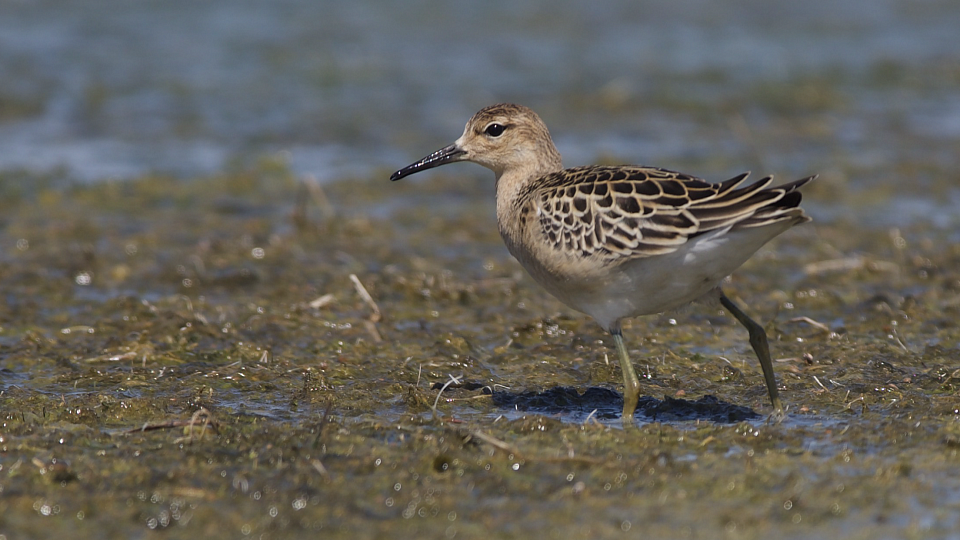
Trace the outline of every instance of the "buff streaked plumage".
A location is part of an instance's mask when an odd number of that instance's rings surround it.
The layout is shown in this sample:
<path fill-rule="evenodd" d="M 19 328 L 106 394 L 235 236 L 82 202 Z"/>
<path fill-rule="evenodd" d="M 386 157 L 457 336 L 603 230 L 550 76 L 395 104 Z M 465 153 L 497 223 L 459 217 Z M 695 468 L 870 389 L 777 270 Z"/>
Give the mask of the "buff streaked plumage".
<path fill-rule="evenodd" d="M 759 359 L 775 414 L 783 414 L 764 330 L 719 290 L 720 282 L 772 238 L 794 226 L 811 220 L 800 207 L 800 188 L 816 177 L 809 177 L 773 187 L 771 175 L 747 184 L 748 172 L 717 184 L 689 175 L 660 168 L 637 166 L 591 166 L 563 169 L 560 156 L 541 117 L 525 106 L 501 103 L 481 109 L 467 122 L 463 134 L 453 143 L 392 174 L 391 181 L 453 161 L 472 161 L 493 170 L 497 180 L 497 222 L 506 246 L 537 282 L 566 304 L 588 314 L 614 336 L 624 376 L 624 422 L 632 420 L 640 384 L 623 343 L 619 322 L 624 318 L 661 312 L 712 295 L 749 331 L 751 343 Z"/>

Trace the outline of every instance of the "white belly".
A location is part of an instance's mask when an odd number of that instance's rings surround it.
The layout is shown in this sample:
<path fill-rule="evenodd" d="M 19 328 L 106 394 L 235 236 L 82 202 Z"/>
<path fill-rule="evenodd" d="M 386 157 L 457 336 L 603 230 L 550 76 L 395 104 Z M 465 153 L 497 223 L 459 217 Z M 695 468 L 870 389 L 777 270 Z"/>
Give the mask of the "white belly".
<path fill-rule="evenodd" d="M 520 259 L 534 278 L 552 294 L 569 306 L 593 317 L 603 327 L 608 330 L 615 327 L 620 318 L 659 313 L 680 307 L 701 297 L 717 287 L 723 279 L 739 267 L 765 243 L 791 226 L 789 221 L 781 225 L 735 230 L 720 230 L 694 238 L 672 253 L 630 260 L 592 272 L 578 272 L 548 271 L 541 265 Z"/>

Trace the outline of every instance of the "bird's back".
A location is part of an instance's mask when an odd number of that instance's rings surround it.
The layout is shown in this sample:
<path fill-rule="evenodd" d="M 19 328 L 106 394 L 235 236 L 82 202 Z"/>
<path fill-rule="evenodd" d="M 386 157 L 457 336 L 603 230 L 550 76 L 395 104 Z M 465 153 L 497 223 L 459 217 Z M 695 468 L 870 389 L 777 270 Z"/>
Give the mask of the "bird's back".
<path fill-rule="evenodd" d="M 798 189 L 815 177 L 806 178 L 772 188 L 770 176 L 745 186 L 747 173 L 715 185 L 695 177 L 663 169 L 631 166 L 590 166 L 562 170 L 532 181 L 519 191 L 514 210 L 519 235 L 513 246 L 508 238 L 508 247 L 535 279 L 562 301 L 601 320 L 660 312 L 690 302 L 710 290 L 771 239 L 794 225 L 810 220 L 799 207 L 801 197 Z"/>

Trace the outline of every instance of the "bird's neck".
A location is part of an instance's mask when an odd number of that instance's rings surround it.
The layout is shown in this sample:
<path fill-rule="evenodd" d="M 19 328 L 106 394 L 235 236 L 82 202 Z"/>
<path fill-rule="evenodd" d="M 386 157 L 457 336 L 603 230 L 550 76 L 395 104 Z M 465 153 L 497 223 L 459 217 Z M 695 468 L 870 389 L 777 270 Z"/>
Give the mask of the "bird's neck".
<path fill-rule="evenodd" d="M 522 165 L 514 166 L 501 171 L 496 171 L 497 216 L 501 234 L 513 252 L 511 244 L 519 241 L 521 233 L 521 223 L 517 214 L 519 207 L 523 202 L 519 200 L 524 189 L 544 176 L 562 170 L 562 161 L 559 153 L 550 141 L 547 148 L 541 148 L 537 155 L 537 159 L 524 160 Z"/>

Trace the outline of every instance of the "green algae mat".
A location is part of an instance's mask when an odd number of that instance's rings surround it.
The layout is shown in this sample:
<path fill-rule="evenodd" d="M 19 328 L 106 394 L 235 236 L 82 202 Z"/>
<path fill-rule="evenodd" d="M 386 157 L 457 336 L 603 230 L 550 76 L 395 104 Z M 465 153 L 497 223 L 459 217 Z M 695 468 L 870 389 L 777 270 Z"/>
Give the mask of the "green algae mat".
<path fill-rule="evenodd" d="M 826 178 L 806 194 L 815 222 L 788 232 L 758 253 L 724 286 L 768 331 L 787 418 L 772 422 L 762 377 L 743 328 L 714 305 L 630 321 L 624 333 L 643 385 L 636 424 L 621 426 L 620 374 L 611 340 L 591 320 L 560 305 L 537 287 L 507 253 L 494 227 L 492 182 L 463 182 L 449 175 L 398 185 L 377 177 L 320 185 L 294 178 L 280 161 L 247 169 L 188 181 L 157 177 L 76 186 L 51 177 L 7 173 L 0 187 L 0 538 L 98 537 L 271 538 L 641 538 L 924 538 L 949 535 L 960 526 L 960 326 L 960 251 L 954 231 L 920 223 L 893 229 L 837 217 L 818 218 L 817 204 L 834 203 L 842 187 Z"/>

